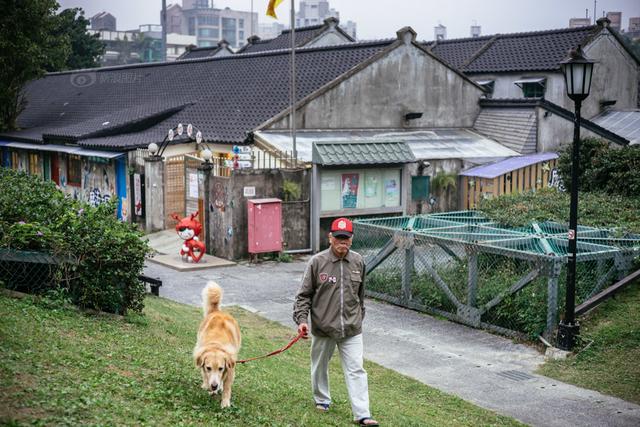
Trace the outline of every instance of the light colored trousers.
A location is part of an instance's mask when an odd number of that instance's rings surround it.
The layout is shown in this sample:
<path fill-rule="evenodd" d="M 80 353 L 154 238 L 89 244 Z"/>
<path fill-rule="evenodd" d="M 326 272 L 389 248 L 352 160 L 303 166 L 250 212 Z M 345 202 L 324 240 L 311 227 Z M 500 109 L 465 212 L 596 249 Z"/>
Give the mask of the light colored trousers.
<path fill-rule="evenodd" d="M 337 345 L 341 358 L 341 363 L 354 417 L 357 420 L 370 416 L 369 403 L 368 383 L 367 374 L 363 367 L 363 336 L 359 335 L 343 339 L 335 339 L 326 337 L 312 336 L 311 351 L 311 379 L 313 395 L 316 403 L 331 404 L 329 385 L 329 362 Z"/>

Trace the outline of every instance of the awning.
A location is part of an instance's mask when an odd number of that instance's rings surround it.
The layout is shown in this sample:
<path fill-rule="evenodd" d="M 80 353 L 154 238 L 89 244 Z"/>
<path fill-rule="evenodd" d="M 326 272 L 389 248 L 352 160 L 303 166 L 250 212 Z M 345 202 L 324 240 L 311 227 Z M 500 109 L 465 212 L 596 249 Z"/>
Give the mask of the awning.
<path fill-rule="evenodd" d="M 399 164 L 416 162 L 416 160 L 412 152 L 404 142 L 384 141 L 344 141 L 336 142 L 326 141 L 324 142 L 318 142 L 313 145 L 313 163 L 319 164 L 327 166 L 332 165 L 358 165 L 381 164 Z"/>
<path fill-rule="evenodd" d="M 12 148 L 40 151 L 65 153 L 88 157 L 98 157 L 108 159 L 116 158 L 126 154 L 122 152 L 115 152 L 94 150 L 86 149 L 76 146 L 59 145 L 49 144 L 36 144 L 19 142 L 5 141 L 0 141 L 0 146 Z"/>
<path fill-rule="evenodd" d="M 506 157 L 519 156 L 519 153 L 476 133 L 471 130 L 458 128 L 459 129 L 423 129 L 419 130 L 389 129 L 353 129 L 339 130 L 307 129 L 296 132 L 296 150 L 300 161 L 312 162 L 312 142 L 367 142 L 384 141 L 403 142 L 408 146 L 416 160 L 463 159 L 478 161 Z M 291 152 L 293 148 L 290 130 L 268 130 L 254 132 L 255 141 L 259 148 L 273 149 L 282 152 Z"/>
<path fill-rule="evenodd" d="M 475 81 L 475 83 L 481 86 L 492 84 L 494 83 L 494 80 L 477 80 L 479 81 Z"/>
<path fill-rule="evenodd" d="M 544 86 L 546 82 L 546 78 L 542 77 L 540 78 L 525 78 L 515 81 L 514 84 L 521 88 L 525 84 L 539 84 L 542 86 Z"/>
<path fill-rule="evenodd" d="M 489 164 L 479 166 L 468 169 L 459 173 L 460 176 L 465 176 L 492 179 L 521 168 L 538 163 L 558 158 L 558 153 L 547 152 L 545 153 L 538 153 L 529 155 L 525 155 L 517 157 L 512 157 Z"/>

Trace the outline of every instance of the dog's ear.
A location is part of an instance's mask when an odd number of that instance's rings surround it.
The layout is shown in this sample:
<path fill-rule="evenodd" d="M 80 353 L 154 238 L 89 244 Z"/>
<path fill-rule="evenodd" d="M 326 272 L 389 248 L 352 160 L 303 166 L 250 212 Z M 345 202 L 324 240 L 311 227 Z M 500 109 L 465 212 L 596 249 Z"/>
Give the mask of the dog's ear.
<path fill-rule="evenodd" d="M 194 359 L 196 367 L 201 368 L 204 366 L 205 359 L 204 354 L 205 356 L 205 352 L 201 350 L 202 351 L 194 352 Z"/>
<path fill-rule="evenodd" d="M 226 360 L 226 368 L 228 369 L 232 369 L 235 367 L 236 363 L 236 362 L 233 358 L 229 357 Z"/>

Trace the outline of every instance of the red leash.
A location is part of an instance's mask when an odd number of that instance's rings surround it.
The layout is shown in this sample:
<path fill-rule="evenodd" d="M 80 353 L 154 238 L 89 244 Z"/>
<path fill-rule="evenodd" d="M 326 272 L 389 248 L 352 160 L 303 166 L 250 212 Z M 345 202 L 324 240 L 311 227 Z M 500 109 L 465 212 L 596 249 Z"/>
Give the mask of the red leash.
<path fill-rule="evenodd" d="M 260 359 L 276 355 L 285 351 L 291 347 L 299 340 L 303 337 L 304 333 L 299 333 L 296 337 L 291 340 L 286 346 L 270 353 L 265 355 L 237 361 L 236 363 L 241 363 L 239 364 L 245 363 L 251 361 Z"/>

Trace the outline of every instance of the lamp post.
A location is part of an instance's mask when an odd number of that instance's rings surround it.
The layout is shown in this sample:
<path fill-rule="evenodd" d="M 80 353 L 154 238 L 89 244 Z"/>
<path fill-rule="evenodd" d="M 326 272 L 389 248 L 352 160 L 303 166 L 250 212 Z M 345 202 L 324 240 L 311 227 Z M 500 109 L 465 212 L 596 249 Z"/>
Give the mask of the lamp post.
<path fill-rule="evenodd" d="M 576 268 L 577 236 L 578 196 L 578 179 L 580 152 L 580 114 L 582 101 L 588 97 L 590 89 L 594 62 L 586 58 L 580 46 L 570 51 L 569 58 L 560 64 L 564 75 L 567 93 L 568 97 L 573 100 L 575 105 L 574 134 L 572 150 L 570 210 L 568 237 L 568 257 L 565 313 L 564 318 L 559 324 L 557 340 L 560 348 L 568 351 L 572 349 L 579 334 L 579 326 L 575 319 L 575 290 Z"/>

